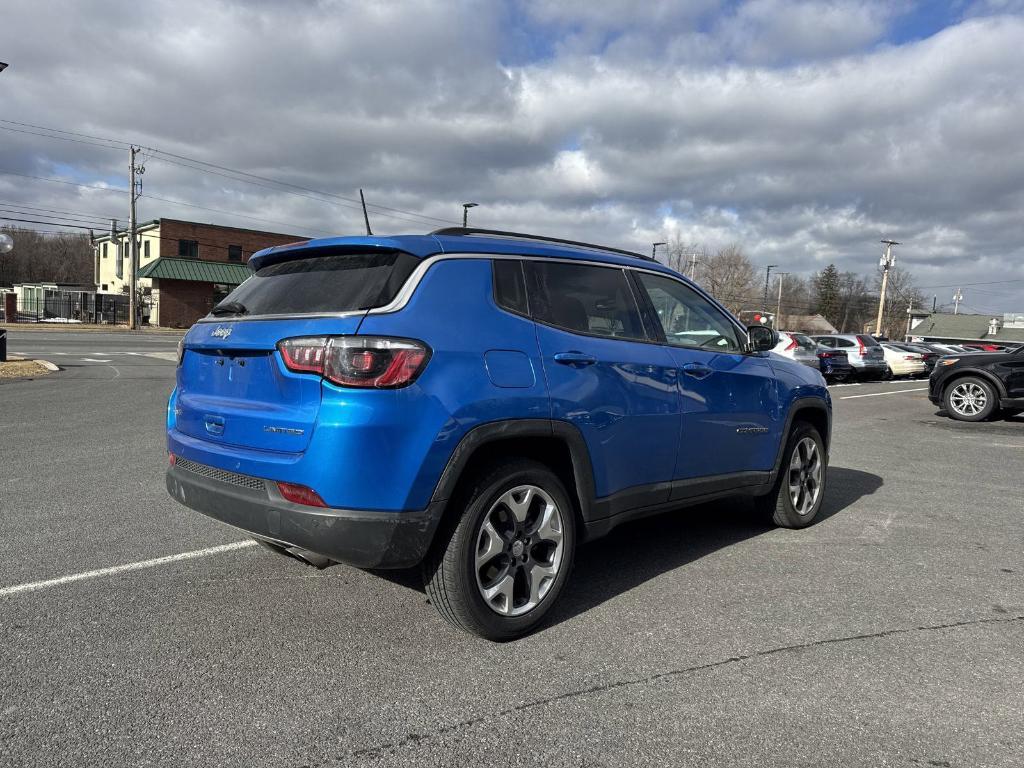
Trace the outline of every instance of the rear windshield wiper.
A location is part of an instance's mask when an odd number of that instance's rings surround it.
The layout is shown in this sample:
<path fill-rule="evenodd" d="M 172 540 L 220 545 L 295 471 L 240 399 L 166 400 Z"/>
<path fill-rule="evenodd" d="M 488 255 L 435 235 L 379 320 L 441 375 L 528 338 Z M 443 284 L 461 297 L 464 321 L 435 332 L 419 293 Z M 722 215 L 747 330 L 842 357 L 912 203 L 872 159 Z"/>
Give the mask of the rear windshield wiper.
<path fill-rule="evenodd" d="M 242 315 L 248 313 L 248 309 L 241 303 L 237 301 L 231 301 L 227 302 L 223 302 L 217 305 L 211 310 L 211 314 L 216 316 L 223 315 Z"/>

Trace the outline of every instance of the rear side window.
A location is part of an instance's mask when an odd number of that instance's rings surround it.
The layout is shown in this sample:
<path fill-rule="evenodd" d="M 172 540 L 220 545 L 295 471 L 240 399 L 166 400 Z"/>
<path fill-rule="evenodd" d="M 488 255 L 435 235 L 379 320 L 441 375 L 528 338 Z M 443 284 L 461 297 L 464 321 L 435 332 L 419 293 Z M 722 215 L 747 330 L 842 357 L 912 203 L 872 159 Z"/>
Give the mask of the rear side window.
<path fill-rule="evenodd" d="M 647 340 L 638 308 L 623 269 L 590 266 L 556 262 L 529 262 L 527 268 L 529 299 L 532 316 L 537 320 L 572 332 L 617 338 Z"/>
<path fill-rule="evenodd" d="M 393 300 L 419 262 L 417 258 L 402 252 L 379 252 L 360 254 L 327 254 L 292 259 L 262 267 L 227 296 L 226 300 L 242 304 L 250 315 L 332 312 L 341 312 L 380 307 Z"/>
<path fill-rule="evenodd" d="M 836 340 L 837 346 L 847 348 L 853 347 L 855 346 L 853 342 L 846 339 L 840 338 Z"/>
<path fill-rule="evenodd" d="M 528 308 L 522 262 L 518 260 L 496 260 L 492 262 L 494 279 L 494 298 L 497 305 L 516 314 L 528 315 Z"/>
<path fill-rule="evenodd" d="M 867 335 L 858 335 L 857 337 L 860 341 L 862 345 L 866 347 L 873 346 L 879 346 L 878 342 L 872 337 Z"/>

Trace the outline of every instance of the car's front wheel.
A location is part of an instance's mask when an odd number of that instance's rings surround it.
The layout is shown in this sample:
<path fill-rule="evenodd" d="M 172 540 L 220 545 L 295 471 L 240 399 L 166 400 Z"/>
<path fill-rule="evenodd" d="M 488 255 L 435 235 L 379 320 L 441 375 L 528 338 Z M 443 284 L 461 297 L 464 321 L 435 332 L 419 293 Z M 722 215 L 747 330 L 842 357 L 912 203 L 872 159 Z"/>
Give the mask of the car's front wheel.
<path fill-rule="evenodd" d="M 789 528 L 801 528 L 811 524 L 821 509 L 825 493 L 827 477 L 827 459 L 822 438 L 817 429 L 807 422 L 797 422 L 791 431 L 786 446 L 776 483 L 768 494 L 757 499 L 758 506 L 769 515 L 776 525 Z"/>
<path fill-rule="evenodd" d="M 524 458 L 500 462 L 479 473 L 455 502 L 457 514 L 441 532 L 424 565 L 424 583 L 431 602 L 448 622 L 463 630 L 497 641 L 514 639 L 536 627 L 556 601 L 568 577 L 573 562 L 576 536 L 574 510 L 560 478 L 544 465 Z"/>
<path fill-rule="evenodd" d="M 944 394 L 944 403 L 947 413 L 955 419 L 973 422 L 983 421 L 993 415 L 998 406 L 996 394 L 991 384 L 984 379 L 976 377 L 964 377 L 956 380 L 946 387 Z"/>

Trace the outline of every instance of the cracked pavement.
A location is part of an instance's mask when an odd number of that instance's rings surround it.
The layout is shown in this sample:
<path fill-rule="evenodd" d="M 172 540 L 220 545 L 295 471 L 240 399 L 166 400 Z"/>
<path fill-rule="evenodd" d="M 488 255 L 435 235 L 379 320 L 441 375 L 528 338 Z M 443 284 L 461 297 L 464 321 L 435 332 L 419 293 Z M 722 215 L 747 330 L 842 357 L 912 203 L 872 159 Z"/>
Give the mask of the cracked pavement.
<path fill-rule="evenodd" d="M 0 597 L 0 766 L 339 766 L 679 766 L 1019 766 L 1024 752 L 1024 419 L 975 425 L 947 421 L 917 391 L 841 401 L 840 396 L 895 389 L 879 384 L 835 389 L 836 431 L 824 517 L 800 532 L 769 529 L 745 503 L 717 503 L 635 523 L 580 549 L 577 567 L 551 623 L 524 640 L 500 646 L 462 635 L 440 621 L 409 574 L 373 574 L 338 566 L 320 572 L 254 547 Z M 0 588 L 235 542 L 242 537 L 173 503 L 163 489 L 162 421 L 174 365 L 149 357 L 124 355 L 116 366 L 84 365 L 39 380 L 0 385 L 0 430 L 5 436 L 0 467 Z"/>

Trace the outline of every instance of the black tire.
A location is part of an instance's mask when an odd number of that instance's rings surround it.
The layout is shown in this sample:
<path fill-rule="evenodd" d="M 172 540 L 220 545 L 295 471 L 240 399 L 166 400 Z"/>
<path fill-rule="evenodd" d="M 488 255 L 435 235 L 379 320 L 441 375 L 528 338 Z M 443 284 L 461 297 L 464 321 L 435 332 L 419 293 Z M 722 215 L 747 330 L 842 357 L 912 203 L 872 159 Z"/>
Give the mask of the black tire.
<path fill-rule="evenodd" d="M 833 383 L 843 383 L 847 381 L 850 377 L 849 373 L 842 373 L 840 374 L 832 374 L 830 377 Z"/>
<path fill-rule="evenodd" d="M 536 628 L 557 600 L 570 574 L 574 558 L 576 539 L 576 522 L 574 508 L 563 483 L 546 465 L 528 459 L 510 459 L 489 465 L 470 478 L 466 488 L 452 501 L 456 508 L 447 510 L 446 521 L 423 564 L 423 580 L 428 597 L 443 618 L 455 627 L 493 641 L 507 641 L 521 636 Z M 485 601 L 477 570 L 477 557 L 485 520 L 501 513 L 499 501 L 510 492 L 523 486 L 535 486 L 550 498 L 560 517 L 561 546 L 560 557 L 553 579 L 546 579 L 547 588 L 535 606 L 517 615 L 504 615 Z M 532 563 L 535 551 L 521 549 L 517 550 L 525 559 L 519 573 L 511 576 L 517 590 L 523 586 L 528 561 Z M 495 559 L 505 558 L 513 564 L 514 541 L 510 544 L 501 538 L 507 546 Z M 526 536 L 527 523 L 522 534 L 510 534 L 509 539 Z M 523 610 L 529 601 L 525 603 L 513 610 Z M 509 595 L 506 607 L 513 601 Z"/>
<path fill-rule="evenodd" d="M 756 503 L 760 511 L 770 518 L 775 525 L 788 528 L 802 528 L 811 524 L 819 513 L 827 490 L 827 456 L 821 436 L 814 426 L 806 422 L 795 422 L 792 428 L 784 451 L 779 473 L 774 486 L 768 494 L 757 498 Z M 794 452 L 806 439 L 810 439 L 814 443 L 820 465 L 820 480 L 818 492 L 808 509 L 802 514 L 795 506 L 790 490 L 791 468 Z"/>
<path fill-rule="evenodd" d="M 880 378 L 885 381 L 891 380 L 895 377 L 892 370 L 887 364 L 885 371 Z"/>
<path fill-rule="evenodd" d="M 971 422 L 980 422 L 990 418 L 998 411 L 998 396 L 993 386 L 986 380 L 980 377 L 966 376 L 955 379 L 947 384 L 943 393 L 943 404 L 947 414 L 953 419 Z M 965 396 L 974 396 L 973 401 L 969 406 Z"/>

